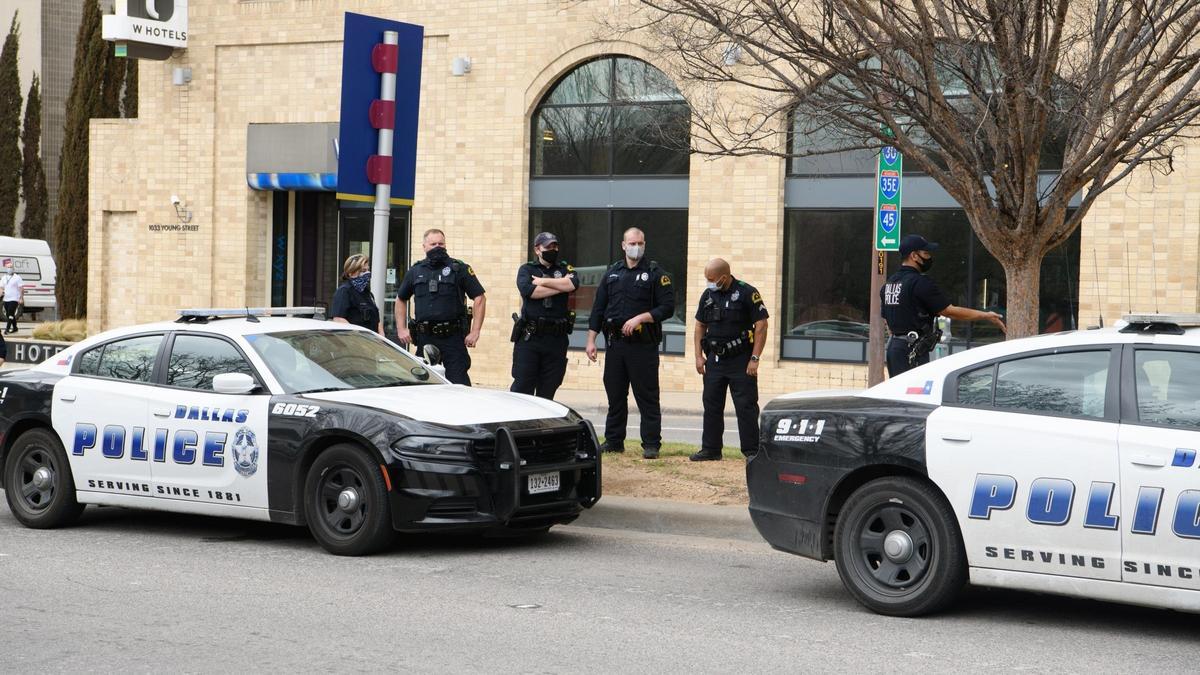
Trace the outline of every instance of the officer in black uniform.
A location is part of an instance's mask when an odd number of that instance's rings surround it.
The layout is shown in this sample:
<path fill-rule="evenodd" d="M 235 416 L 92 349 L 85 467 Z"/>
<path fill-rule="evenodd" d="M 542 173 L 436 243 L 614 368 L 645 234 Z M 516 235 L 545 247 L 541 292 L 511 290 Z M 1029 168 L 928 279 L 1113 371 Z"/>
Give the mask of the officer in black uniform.
<path fill-rule="evenodd" d="M 469 369 L 472 361 L 467 350 L 476 346 L 484 318 L 486 304 L 485 291 L 470 265 L 447 255 L 444 232 L 431 228 L 423 236 L 423 247 L 426 257 L 408 270 L 398 287 L 395 308 L 398 340 L 403 344 L 414 343 L 419 349 L 430 343 L 440 350 L 447 377 L 452 383 L 470 386 Z M 408 300 L 415 296 L 413 320 L 406 323 Z M 463 296 L 473 299 L 472 312 L 467 312 Z"/>
<path fill-rule="evenodd" d="M 956 320 L 971 321 L 989 321 L 1005 332 L 1005 326 L 1001 314 L 954 306 L 932 279 L 925 275 L 933 266 L 933 255 L 939 244 L 928 241 L 920 235 L 911 234 L 902 238 L 899 249 L 902 260 L 900 269 L 890 276 L 880 290 L 882 313 L 890 335 L 887 343 L 886 354 L 889 376 L 894 377 L 914 367 L 928 363 L 930 353 L 940 339 L 941 331 L 935 327 L 935 318 L 940 315 Z"/>
<path fill-rule="evenodd" d="M 606 356 L 603 378 L 608 400 L 604 451 L 623 453 L 628 411 L 627 396 L 631 384 L 641 418 L 640 430 L 644 459 L 657 458 L 661 447 L 661 412 L 659 400 L 659 347 L 662 337 L 662 323 L 675 313 L 672 280 L 655 262 L 645 262 L 645 234 L 638 228 L 629 228 L 623 235 L 624 258 L 610 266 L 598 286 L 590 317 L 586 354 L 593 362 L 597 360 L 596 336 L 603 332 L 606 342 Z"/>
<path fill-rule="evenodd" d="M 766 342 L 769 314 L 757 289 L 733 277 L 728 261 L 718 258 L 710 261 L 704 269 L 708 287 L 701 297 L 695 317 L 697 324 L 695 333 L 696 369 L 703 377 L 703 427 L 700 451 L 689 456 L 691 461 L 721 460 L 724 428 L 724 413 L 727 389 L 731 392 L 737 419 L 741 449 L 744 455 L 750 456 L 757 452 L 759 431 L 758 420 L 759 412 L 757 378 L 759 360 Z"/>
<path fill-rule="evenodd" d="M 568 340 L 574 324 L 574 313 L 568 309 L 569 294 L 579 288 L 579 280 L 572 266 L 559 259 L 559 245 L 556 236 L 549 232 L 542 232 L 534 238 L 535 260 L 523 264 L 518 270 L 516 284 L 523 301 L 521 315 L 513 314 L 514 328 L 511 338 L 514 343 L 511 391 L 552 399 L 566 373 Z"/>

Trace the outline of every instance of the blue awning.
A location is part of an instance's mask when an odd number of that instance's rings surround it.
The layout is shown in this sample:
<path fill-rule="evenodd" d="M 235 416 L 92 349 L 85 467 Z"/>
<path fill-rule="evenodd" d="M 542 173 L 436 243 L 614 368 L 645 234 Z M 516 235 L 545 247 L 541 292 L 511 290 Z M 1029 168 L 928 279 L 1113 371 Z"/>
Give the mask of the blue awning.
<path fill-rule="evenodd" d="M 337 173 L 247 173 L 247 183 L 251 189 L 267 191 L 337 191 Z"/>

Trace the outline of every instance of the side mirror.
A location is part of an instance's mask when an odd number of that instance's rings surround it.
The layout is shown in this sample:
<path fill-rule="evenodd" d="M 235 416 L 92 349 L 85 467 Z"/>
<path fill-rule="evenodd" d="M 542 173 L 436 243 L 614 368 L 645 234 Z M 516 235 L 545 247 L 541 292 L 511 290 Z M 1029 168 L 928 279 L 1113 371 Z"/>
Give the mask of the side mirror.
<path fill-rule="evenodd" d="M 428 344 L 423 347 L 424 358 L 429 365 L 437 365 L 441 363 L 442 359 L 440 349 L 434 345 Z"/>
<path fill-rule="evenodd" d="M 218 393 L 233 394 L 248 394 L 253 392 L 258 386 L 256 381 L 249 375 L 242 373 L 225 373 L 214 376 L 213 381 L 213 390 Z"/>

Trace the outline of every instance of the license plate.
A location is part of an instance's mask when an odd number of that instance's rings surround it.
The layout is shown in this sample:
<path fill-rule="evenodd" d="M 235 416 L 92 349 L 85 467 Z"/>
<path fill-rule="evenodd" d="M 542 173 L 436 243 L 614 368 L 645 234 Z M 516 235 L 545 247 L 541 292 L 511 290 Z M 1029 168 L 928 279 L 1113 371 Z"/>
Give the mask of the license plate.
<path fill-rule="evenodd" d="M 560 487 L 560 473 L 554 471 L 553 473 L 535 474 L 528 476 L 528 491 L 530 495 L 558 491 Z"/>

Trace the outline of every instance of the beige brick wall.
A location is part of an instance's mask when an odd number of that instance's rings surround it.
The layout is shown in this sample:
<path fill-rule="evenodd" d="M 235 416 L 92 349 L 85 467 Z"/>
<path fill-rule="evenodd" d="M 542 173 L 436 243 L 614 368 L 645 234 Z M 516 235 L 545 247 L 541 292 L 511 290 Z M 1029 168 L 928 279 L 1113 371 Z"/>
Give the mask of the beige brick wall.
<path fill-rule="evenodd" d="M 452 254 L 471 263 L 489 290 L 488 322 L 474 358 L 473 377 L 480 384 L 505 387 L 510 381 L 509 315 L 519 306 L 513 280 L 516 267 L 527 259 L 529 119 L 538 102 L 557 78 L 583 60 L 614 51 L 640 57 L 670 72 L 672 66 L 633 40 L 604 41 L 591 12 L 599 3 L 563 3 L 556 0 L 398 3 L 362 0 L 334 2 L 214 0 L 191 4 L 188 52 L 165 62 L 141 62 L 139 121 L 94 121 L 92 143 L 90 330 L 170 317 L 179 306 L 266 304 L 270 194 L 250 191 L 245 182 L 246 127 L 255 122 L 325 122 L 338 120 L 342 11 L 356 11 L 425 25 L 416 201 L 412 214 L 413 253 L 420 256 L 419 235 L 430 226 L 446 230 Z M 1093 322 L 1098 281 L 1106 319 L 1111 322 L 1124 306 L 1124 243 L 1129 242 L 1137 269 L 1132 292 L 1143 310 L 1157 288 L 1161 309 L 1196 310 L 1198 209 L 1187 158 L 1171 177 L 1138 176 L 1103 198 L 1084 227 L 1081 284 L 1082 322 Z M 713 255 L 731 259 L 736 274 L 760 288 L 774 318 L 781 314 L 784 161 L 767 158 L 692 159 L 689 208 L 688 317 L 702 288 L 704 263 Z M 777 320 L 764 356 L 760 384 L 765 395 L 799 389 L 858 387 L 866 383 L 865 366 L 780 362 Z M 688 355 L 663 357 L 663 389 L 699 391 L 701 381 L 694 371 L 688 326 Z M 601 389 L 601 369 L 574 352 L 565 387 Z M 195 232 L 152 232 L 152 224 L 178 223 L 169 199 L 177 193 L 192 212 Z M 450 76 L 450 60 L 459 54 L 473 58 L 473 71 L 465 77 Z M 193 83 L 184 87 L 171 86 L 171 69 L 178 66 L 192 67 Z M 1099 255 L 1100 279 L 1092 274 L 1092 250 Z"/>

